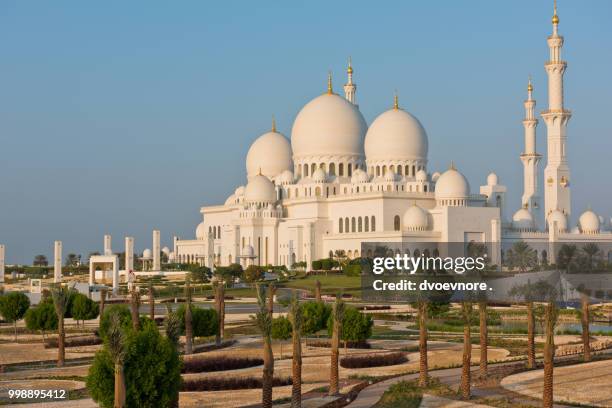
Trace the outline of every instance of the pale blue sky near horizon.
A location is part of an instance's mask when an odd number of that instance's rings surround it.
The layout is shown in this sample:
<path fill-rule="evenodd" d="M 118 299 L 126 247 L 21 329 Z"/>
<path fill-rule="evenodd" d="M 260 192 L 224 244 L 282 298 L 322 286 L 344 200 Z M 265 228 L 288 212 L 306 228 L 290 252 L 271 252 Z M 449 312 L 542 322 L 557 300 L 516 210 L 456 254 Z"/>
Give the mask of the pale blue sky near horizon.
<path fill-rule="evenodd" d="M 201 205 L 222 203 L 245 179 L 244 158 L 251 142 L 269 128 L 274 113 L 280 131 L 289 137 L 294 117 L 305 103 L 325 91 L 327 70 L 333 70 L 335 91 L 342 92 L 347 58 L 352 55 L 359 106 L 368 123 L 392 105 L 393 92 L 397 88 L 401 106 L 418 117 L 429 134 L 429 172 L 445 170 L 452 159 L 468 178 L 474 193 L 492 170 L 509 189 L 510 214 L 519 207 L 522 187 L 523 102 L 528 74 L 533 75 L 538 112 L 546 108 L 546 77 L 543 66 L 548 57 L 546 37 L 551 31 L 552 0 L 386 1 L 236 2 L 164 1 L 50 2 L 4 0 L 0 5 L 0 242 L 6 245 L 7 263 L 30 263 L 36 254 L 52 255 L 53 240 L 64 241 L 64 254 L 101 251 L 103 234 L 112 233 L 114 250 L 123 251 L 123 236 L 133 235 L 138 252 L 151 245 L 151 229 L 160 228 L 163 245 L 171 246 L 171 235 L 193 238 Z M 560 31 L 565 37 L 564 57 L 568 62 L 566 78 L 566 107 L 572 110 L 568 146 L 572 179 L 573 221 L 589 205 L 601 215 L 612 216 L 610 97 L 612 93 L 612 2 L 605 0 L 559 1 Z M 545 125 L 539 121 L 538 151 L 545 154 Z"/>

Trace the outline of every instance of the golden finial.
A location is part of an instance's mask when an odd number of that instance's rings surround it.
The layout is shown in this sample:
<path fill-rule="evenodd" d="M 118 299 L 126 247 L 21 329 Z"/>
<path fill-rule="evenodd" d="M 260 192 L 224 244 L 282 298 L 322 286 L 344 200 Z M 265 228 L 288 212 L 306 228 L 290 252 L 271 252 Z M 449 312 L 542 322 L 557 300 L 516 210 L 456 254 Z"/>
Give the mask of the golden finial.
<path fill-rule="evenodd" d="M 347 72 L 350 76 L 351 75 L 353 74 L 352 61 L 350 56 L 349 55 L 348 64 Z"/>
<path fill-rule="evenodd" d="M 554 25 L 558 25 L 559 23 L 559 18 L 557 14 L 557 0 L 554 0 L 554 14 L 552 18 L 552 22 Z"/>
<path fill-rule="evenodd" d="M 327 94 L 333 94 L 332 81 L 332 74 L 330 70 L 328 73 L 328 81 L 327 90 Z"/>
<path fill-rule="evenodd" d="M 451 161 L 450 165 L 449 170 L 456 170 L 456 168 L 454 162 L 455 161 Z"/>
<path fill-rule="evenodd" d="M 277 132 L 275 116 L 273 114 L 272 117 L 272 126 L 271 131 L 273 132 Z"/>
<path fill-rule="evenodd" d="M 533 90 L 532 80 L 531 75 L 529 75 L 528 80 L 528 86 L 527 88 L 528 92 L 532 92 Z"/>
<path fill-rule="evenodd" d="M 398 94 L 396 89 L 394 96 L 394 105 L 393 109 L 396 110 L 398 110 L 399 109 Z"/>
<path fill-rule="evenodd" d="M 260 166 L 258 170 L 258 175 L 261 176 L 262 175 L 262 171 Z"/>

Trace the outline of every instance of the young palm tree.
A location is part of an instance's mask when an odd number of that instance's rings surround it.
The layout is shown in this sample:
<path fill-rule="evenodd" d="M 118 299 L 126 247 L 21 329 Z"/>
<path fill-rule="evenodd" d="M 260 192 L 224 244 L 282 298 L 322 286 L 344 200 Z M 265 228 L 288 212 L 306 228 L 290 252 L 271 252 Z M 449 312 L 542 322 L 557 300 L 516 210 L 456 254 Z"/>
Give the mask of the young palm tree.
<path fill-rule="evenodd" d="M 191 292 L 190 281 L 188 277 L 185 283 L 185 291 L 186 303 L 184 321 L 185 319 L 185 335 L 186 339 L 185 348 L 185 354 L 188 355 L 192 354 L 193 350 L 193 326 L 192 322 L 191 299 Z"/>
<path fill-rule="evenodd" d="M 100 291 L 99 313 L 100 318 L 100 320 L 104 312 L 106 298 L 107 296 L 107 292 L 106 288 L 102 288 Z"/>
<path fill-rule="evenodd" d="M 134 330 L 136 331 L 140 330 L 139 307 L 140 303 L 139 294 L 137 290 L 133 288 L 130 295 L 130 305 L 132 324 Z"/>
<path fill-rule="evenodd" d="M 318 302 L 322 301 L 321 300 L 321 284 L 319 280 L 315 280 L 315 300 Z"/>
<path fill-rule="evenodd" d="M 593 243 L 589 243 L 582 246 L 582 251 L 586 259 L 587 271 L 591 272 L 596 263 L 597 260 L 600 259 L 601 252 L 597 244 Z"/>
<path fill-rule="evenodd" d="M 557 319 L 557 309 L 555 301 L 551 300 L 547 303 L 545 316 L 546 320 L 546 328 L 544 354 L 544 376 L 543 399 L 543 408 L 553 408 L 553 386 L 554 364 L 554 355 L 555 351 L 554 338 L 554 331 Z"/>
<path fill-rule="evenodd" d="M 62 287 L 60 283 L 53 287 L 51 292 L 55 311 L 58 319 L 58 354 L 57 367 L 63 367 L 65 363 L 65 337 L 64 316 L 68 306 L 69 296 L 69 292 L 68 288 Z"/>
<path fill-rule="evenodd" d="M 221 341 L 224 337 L 224 324 L 225 314 L 224 283 L 221 279 L 216 282 L 214 287 L 215 297 L 215 307 L 217 312 L 218 318 L 218 332 L 216 336 L 216 343 L 218 347 L 221 343 Z"/>
<path fill-rule="evenodd" d="M 590 320 L 589 302 L 589 298 L 584 292 L 581 296 L 581 307 L 582 311 L 581 316 L 582 334 L 583 348 L 583 357 L 585 363 L 591 361 L 590 338 L 589 326 Z"/>
<path fill-rule="evenodd" d="M 155 321 L 155 307 L 154 290 L 153 283 L 151 279 L 149 282 L 148 294 L 149 298 L 149 313 L 151 320 Z"/>
<path fill-rule="evenodd" d="M 167 317 L 164 324 L 165 326 L 166 337 L 168 338 L 176 349 L 178 349 L 181 327 L 181 321 L 177 313 L 173 312 L 169 305 L 166 305 Z"/>
<path fill-rule="evenodd" d="M 557 264 L 559 268 L 565 269 L 568 274 L 575 265 L 578 259 L 579 252 L 577 246 L 573 245 L 563 244 L 560 248 L 558 253 L 557 260 Z"/>
<path fill-rule="evenodd" d="M 333 326 L 331 344 L 330 384 L 329 389 L 329 395 L 334 396 L 338 394 L 339 390 L 339 369 L 338 365 L 339 355 L 339 350 L 342 326 L 342 322 L 344 314 L 345 305 L 340 294 L 337 294 L 332 313 L 333 319 Z"/>
<path fill-rule="evenodd" d="M 530 300 L 527 303 L 527 329 L 528 333 L 527 356 L 527 365 L 529 369 L 533 369 L 536 365 L 535 356 L 535 325 L 534 302 Z"/>
<path fill-rule="evenodd" d="M 482 378 L 486 377 L 488 368 L 488 338 L 487 315 L 487 302 L 483 300 L 479 302 L 479 318 L 480 340 L 480 353 L 479 372 L 479 376 Z"/>
<path fill-rule="evenodd" d="M 427 303 L 421 300 L 418 304 L 419 334 L 419 350 L 420 354 L 419 367 L 419 387 L 425 387 L 428 383 L 428 358 L 427 354 L 428 350 L 427 311 Z"/>
<path fill-rule="evenodd" d="M 122 331 L 120 318 L 117 313 L 113 313 L 110 317 L 110 321 L 107 338 L 107 347 L 114 365 L 114 408 L 124 408 L 126 403 L 126 390 L 124 374 L 124 361 L 126 353 L 125 342 L 125 333 Z"/>
<path fill-rule="evenodd" d="M 461 389 L 462 398 L 466 400 L 470 399 L 471 389 L 471 373 L 470 369 L 471 363 L 471 353 L 472 349 L 471 340 L 471 329 L 472 307 L 472 302 L 464 302 L 462 305 L 462 309 L 464 321 L 463 358 L 462 362 Z"/>
<path fill-rule="evenodd" d="M 302 308 L 299 302 L 297 291 L 294 290 L 289 311 L 289 319 L 292 325 L 292 346 L 293 350 L 292 369 L 292 385 L 291 408 L 301 408 L 301 387 L 302 365 L 301 330 L 302 332 L 303 316 Z"/>
<path fill-rule="evenodd" d="M 272 348 L 272 340 L 271 336 L 272 322 L 272 317 L 266 299 L 266 287 L 257 284 L 258 307 L 259 306 L 258 312 L 255 315 L 255 322 L 262 335 L 263 341 L 264 363 L 262 381 L 262 408 L 272 408 L 272 403 L 273 375 L 274 371 L 274 360 Z M 273 297 L 273 292 L 268 288 L 267 292 L 268 298 Z"/>

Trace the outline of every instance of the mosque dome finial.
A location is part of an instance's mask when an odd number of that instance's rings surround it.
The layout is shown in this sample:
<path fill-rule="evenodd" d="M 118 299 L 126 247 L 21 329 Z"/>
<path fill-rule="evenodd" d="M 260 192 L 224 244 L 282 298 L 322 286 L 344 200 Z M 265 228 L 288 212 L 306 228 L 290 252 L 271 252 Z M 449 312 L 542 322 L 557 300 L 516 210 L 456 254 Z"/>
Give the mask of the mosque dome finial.
<path fill-rule="evenodd" d="M 276 124 L 275 116 L 273 114 L 272 117 L 272 125 L 271 130 L 272 132 L 276 132 L 277 131 Z"/>
<path fill-rule="evenodd" d="M 393 108 L 396 110 L 400 108 L 399 107 L 398 95 L 397 91 L 395 91 L 394 98 L 394 104 Z"/>
<path fill-rule="evenodd" d="M 332 74 L 330 70 L 328 73 L 327 94 L 329 94 L 329 95 L 333 94 L 332 79 Z"/>
<path fill-rule="evenodd" d="M 527 88 L 528 92 L 532 92 L 533 91 L 533 87 L 532 82 L 531 75 L 529 75 L 528 80 L 528 86 Z"/>
<path fill-rule="evenodd" d="M 349 74 L 353 74 L 352 61 L 350 55 L 348 61 L 347 73 Z"/>
<path fill-rule="evenodd" d="M 554 13 L 552 18 L 552 22 L 554 25 L 558 25 L 559 23 L 559 18 L 557 14 L 557 2 L 558 1 L 554 0 Z"/>

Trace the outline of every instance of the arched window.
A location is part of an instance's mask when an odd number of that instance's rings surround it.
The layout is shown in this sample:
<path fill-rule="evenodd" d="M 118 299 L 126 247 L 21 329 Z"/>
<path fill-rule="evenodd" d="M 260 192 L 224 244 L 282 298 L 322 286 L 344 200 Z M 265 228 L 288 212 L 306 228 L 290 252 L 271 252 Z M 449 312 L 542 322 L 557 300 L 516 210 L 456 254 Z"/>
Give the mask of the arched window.
<path fill-rule="evenodd" d="M 382 167 L 382 174 L 383 176 L 386 175 L 387 171 L 387 169 L 386 165 Z"/>
<path fill-rule="evenodd" d="M 335 165 L 334 163 L 330 163 L 329 166 L 329 174 L 332 176 L 336 175 L 335 174 Z"/>
<path fill-rule="evenodd" d="M 338 172 L 339 176 L 343 176 L 344 174 L 344 165 L 343 163 L 339 163 L 338 168 Z"/>
<path fill-rule="evenodd" d="M 343 221 L 341 217 L 339 220 L 339 233 L 343 233 Z"/>
<path fill-rule="evenodd" d="M 352 252 L 350 249 L 347 253 L 347 257 L 350 259 L 352 259 Z"/>
<path fill-rule="evenodd" d="M 308 177 L 309 173 L 309 169 L 307 164 L 304 164 L 304 176 L 307 177 Z"/>
<path fill-rule="evenodd" d="M 352 217 L 351 220 L 351 232 L 356 232 L 356 221 L 355 217 Z"/>
<path fill-rule="evenodd" d="M 326 166 L 325 163 L 320 163 L 319 167 L 325 171 L 326 170 Z"/>
<path fill-rule="evenodd" d="M 364 220 L 364 230 L 365 232 L 369 232 L 369 217 L 366 216 Z"/>
<path fill-rule="evenodd" d="M 380 166 L 377 165 L 376 168 L 376 176 L 380 176 Z"/>
<path fill-rule="evenodd" d="M 400 229 L 400 217 L 399 215 L 395 215 L 394 218 L 394 231 L 399 231 Z"/>
<path fill-rule="evenodd" d="M 316 187 L 315 190 L 315 195 L 316 197 L 320 197 L 321 195 L 321 189 L 320 187 Z"/>
<path fill-rule="evenodd" d="M 375 216 L 371 216 L 371 231 L 376 231 L 376 223 Z"/>
<path fill-rule="evenodd" d="M 402 166 L 400 165 L 399 164 L 397 168 L 398 172 L 398 176 L 399 174 L 401 177 L 402 173 Z"/>
<path fill-rule="evenodd" d="M 395 167 L 394 165 L 390 165 L 389 170 L 392 174 L 393 173 L 395 172 Z"/>
<path fill-rule="evenodd" d="M 290 189 L 287 189 L 287 199 L 290 199 L 291 197 Z"/>
<path fill-rule="evenodd" d="M 348 169 L 347 172 L 348 177 L 351 177 L 352 175 L 352 165 L 353 164 L 349 163 L 347 169 Z"/>
<path fill-rule="evenodd" d="M 345 219 L 345 233 L 349 233 L 350 232 L 349 227 L 349 219 L 347 216 Z"/>
<path fill-rule="evenodd" d="M 314 175 L 316 169 L 316 165 L 317 164 L 313 163 L 311 165 L 311 175 Z"/>
<path fill-rule="evenodd" d="M 405 175 L 408 176 L 409 176 L 409 166 L 407 165 L 405 165 Z"/>
<path fill-rule="evenodd" d="M 387 185 L 387 191 L 390 192 L 392 191 L 392 186 L 391 185 Z"/>
<path fill-rule="evenodd" d="M 428 186 L 426 185 L 424 185 L 424 192 L 427 192 L 428 190 Z"/>
<path fill-rule="evenodd" d="M 362 232 L 363 230 L 363 224 L 362 217 L 358 217 L 358 232 Z"/>
<path fill-rule="evenodd" d="M 416 166 L 412 165 L 412 175 L 414 176 L 416 174 L 415 167 Z"/>
<path fill-rule="evenodd" d="M 221 238 L 221 227 L 219 226 L 217 227 L 218 231 L 217 234 L 217 238 Z"/>

